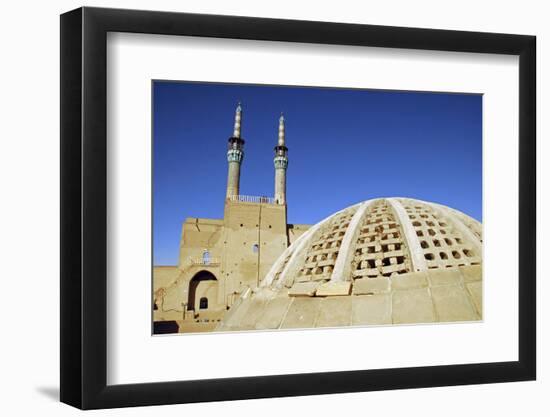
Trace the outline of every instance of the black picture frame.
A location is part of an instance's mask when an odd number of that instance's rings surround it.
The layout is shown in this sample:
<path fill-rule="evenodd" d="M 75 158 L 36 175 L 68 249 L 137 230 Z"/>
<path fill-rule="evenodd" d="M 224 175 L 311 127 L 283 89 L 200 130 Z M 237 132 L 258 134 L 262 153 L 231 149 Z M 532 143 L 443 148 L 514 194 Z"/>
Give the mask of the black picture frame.
<path fill-rule="evenodd" d="M 61 310 L 61 401 L 81 409 L 90 409 L 290 396 L 534 380 L 536 376 L 536 79 L 536 38 L 532 36 L 287 20 L 162 12 L 93 8 L 84 7 L 61 15 Z M 107 172 L 106 49 L 108 32 L 121 32 L 329 44 L 515 55 L 519 56 L 519 361 L 334 372 L 118 385 L 107 386 L 107 250 Z"/>

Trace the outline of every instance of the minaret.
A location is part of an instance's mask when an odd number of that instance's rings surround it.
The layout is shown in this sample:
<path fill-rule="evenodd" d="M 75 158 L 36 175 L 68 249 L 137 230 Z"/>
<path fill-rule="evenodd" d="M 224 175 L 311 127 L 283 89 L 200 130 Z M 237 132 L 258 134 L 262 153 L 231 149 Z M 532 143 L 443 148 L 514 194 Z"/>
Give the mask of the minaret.
<path fill-rule="evenodd" d="M 240 168 L 244 154 L 243 150 L 245 141 L 241 137 L 241 128 L 242 112 L 241 103 L 239 102 L 236 109 L 233 136 L 229 138 L 228 143 L 227 159 L 228 163 L 228 175 L 226 195 L 226 199 L 239 195 Z"/>
<path fill-rule="evenodd" d="M 275 167 L 275 193 L 274 198 L 276 204 L 286 205 L 286 172 L 288 164 L 288 156 L 287 158 L 288 149 L 285 145 L 285 120 L 282 112 L 279 121 L 278 143 L 274 149 L 275 151 L 274 163 Z"/>

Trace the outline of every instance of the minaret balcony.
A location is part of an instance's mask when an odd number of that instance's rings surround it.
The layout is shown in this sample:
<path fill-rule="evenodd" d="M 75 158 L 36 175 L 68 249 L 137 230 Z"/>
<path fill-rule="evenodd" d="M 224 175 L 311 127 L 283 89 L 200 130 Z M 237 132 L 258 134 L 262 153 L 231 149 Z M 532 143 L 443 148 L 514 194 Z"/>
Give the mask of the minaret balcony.
<path fill-rule="evenodd" d="M 230 137 L 228 140 L 228 149 L 242 149 L 243 146 L 245 142 L 244 139 L 243 139 L 239 137 Z"/>

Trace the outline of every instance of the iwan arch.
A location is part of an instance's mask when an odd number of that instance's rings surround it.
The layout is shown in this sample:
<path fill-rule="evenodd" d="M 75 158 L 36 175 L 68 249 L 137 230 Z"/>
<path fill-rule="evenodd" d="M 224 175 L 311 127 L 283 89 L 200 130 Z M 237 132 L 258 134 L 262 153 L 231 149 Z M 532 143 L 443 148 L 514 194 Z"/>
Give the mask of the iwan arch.
<path fill-rule="evenodd" d="M 286 174 L 288 163 L 284 119 L 280 117 L 278 141 L 275 150 L 275 192 L 273 198 L 241 196 L 239 192 L 240 172 L 244 154 L 244 141 L 241 135 L 242 111 L 240 105 L 236 109 L 234 131 L 228 142 L 228 175 L 223 220 L 190 218 L 184 221 L 178 267 L 154 267 L 154 319 L 156 332 L 179 332 L 253 330 L 464 321 L 477 321 L 483 318 L 482 291 L 482 226 L 474 219 L 447 206 L 406 198 L 380 198 L 365 201 L 343 209 L 313 226 L 287 224 Z"/>

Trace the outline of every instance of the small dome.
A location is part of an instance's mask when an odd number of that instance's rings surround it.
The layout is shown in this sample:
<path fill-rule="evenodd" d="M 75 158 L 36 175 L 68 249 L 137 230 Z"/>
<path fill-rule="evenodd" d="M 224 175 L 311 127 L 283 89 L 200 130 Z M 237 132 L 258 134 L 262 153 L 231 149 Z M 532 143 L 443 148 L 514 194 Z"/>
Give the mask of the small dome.
<path fill-rule="evenodd" d="M 350 325 L 413 323 L 443 321 L 465 321 L 481 319 L 481 293 L 482 227 L 476 220 L 456 210 L 442 205 L 406 198 L 385 198 L 370 200 L 351 206 L 332 215 L 312 227 L 283 252 L 257 289 L 243 293 L 240 299 L 230 310 L 218 330 L 260 329 L 301 327 L 301 328 Z"/>

